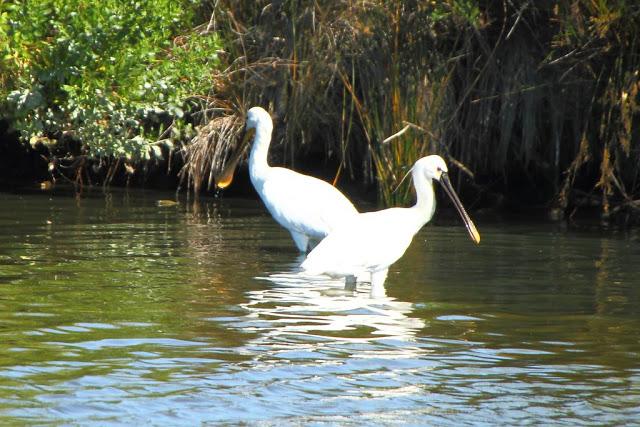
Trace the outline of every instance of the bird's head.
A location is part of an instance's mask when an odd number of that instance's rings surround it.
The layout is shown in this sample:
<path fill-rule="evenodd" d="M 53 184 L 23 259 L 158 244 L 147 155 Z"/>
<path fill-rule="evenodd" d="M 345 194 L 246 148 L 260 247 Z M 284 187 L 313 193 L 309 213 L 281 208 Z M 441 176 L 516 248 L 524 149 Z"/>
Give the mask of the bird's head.
<path fill-rule="evenodd" d="M 473 222 L 467 213 L 452 185 L 449 179 L 447 165 L 441 157 L 437 155 L 432 155 L 421 158 L 414 164 L 414 179 L 420 179 L 420 175 L 429 180 L 435 180 L 439 182 L 452 201 L 461 216 L 471 238 L 478 245 L 480 241 L 480 236 Z"/>
<path fill-rule="evenodd" d="M 256 132 L 258 128 L 270 134 L 273 127 L 272 120 L 268 112 L 262 108 L 257 106 L 251 108 L 247 113 L 245 125 L 242 132 L 242 140 L 238 145 L 236 150 L 226 162 L 224 167 L 215 177 L 216 189 L 223 189 L 229 186 L 232 182 L 235 170 L 242 158 L 245 151 Z"/>
<path fill-rule="evenodd" d="M 438 181 L 441 181 L 443 175 L 445 175 L 449 172 L 446 164 L 444 160 L 440 156 L 436 155 L 431 155 L 422 158 L 418 160 L 414 166 L 414 168 L 419 170 L 424 177 L 428 179 L 434 179 Z"/>
<path fill-rule="evenodd" d="M 272 128 L 272 121 L 271 117 L 268 112 L 261 107 L 256 106 L 251 108 L 247 113 L 246 122 L 245 128 L 247 131 L 251 129 L 255 129 L 259 127 L 268 126 Z"/>

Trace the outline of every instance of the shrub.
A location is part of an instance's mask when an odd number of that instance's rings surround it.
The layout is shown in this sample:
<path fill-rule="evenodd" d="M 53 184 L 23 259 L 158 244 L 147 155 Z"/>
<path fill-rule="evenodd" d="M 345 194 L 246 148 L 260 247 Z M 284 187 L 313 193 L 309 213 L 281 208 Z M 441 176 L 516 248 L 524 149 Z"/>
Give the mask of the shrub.
<path fill-rule="evenodd" d="M 215 33 L 201 34 L 190 30 L 198 17 L 199 0 L 138 0 L 127 2 L 108 0 L 97 2 L 86 0 L 23 0 L 0 3 L 0 54 L 3 60 L 0 71 L 0 109 L 27 142 L 46 144 L 64 154 L 71 149 L 66 144 L 73 140 L 80 143 L 79 153 L 96 158 L 111 157 L 141 160 L 163 153 L 159 146 L 184 138 L 191 130 L 184 114 L 197 102 L 197 97 L 209 91 L 211 70 L 216 66 L 219 41 Z"/>

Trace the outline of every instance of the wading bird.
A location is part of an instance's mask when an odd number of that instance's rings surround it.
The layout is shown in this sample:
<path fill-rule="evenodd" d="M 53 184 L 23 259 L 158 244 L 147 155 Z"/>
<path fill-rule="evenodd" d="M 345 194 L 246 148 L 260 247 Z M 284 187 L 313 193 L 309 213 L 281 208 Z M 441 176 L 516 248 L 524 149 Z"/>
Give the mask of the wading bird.
<path fill-rule="evenodd" d="M 269 166 L 267 159 L 272 135 L 273 123 L 269 114 L 262 107 L 253 107 L 248 111 L 246 125 L 247 134 L 245 141 L 250 137 L 251 130 L 255 130 L 249 158 L 249 170 L 251 182 L 273 218 L 282 226 L 289 231 L 298 249 L 302 252 L 307 252 L 310 248 L 310 241 L 320 241 L 342 223 L 358 214 L 357 210 L 349 200 L 336 188 L 324 181 L 286 168 Z M 241 147 L 239 153 L 216 181 L 217 188 L 224 188 L 231 183 L 234 170 L 245 147 Z"/>
<path fill-rule="evenodd" d="M 435 154 L 418 160 L 413 167 L 411 173 L 417 196 L 417 203 L 411 208 L 391 208 L 380 211 L 360 214 L 331 233 L 312 250 L 301 265 L 304 274 L 315 275 L 325 275 L 337 278 L 344 277 L 347 288 L 354 286 L 357 277 L 364 277 L 369 273 L 371 277 L 371 297 L 385 296 L 384 282 L 387 276 L 389 266 L 398 260 L 404 253 L 415 235 L 432 217 L 435 211 L 435 196 L 432 181 L 437 180 L 449 195 L 462 218 L 472 239 L 477 245 L 480 241 L 480 236 L 475 226 L 462 205 L 449 180 L 447 173 L 447 167 L 443 159 Z"/>

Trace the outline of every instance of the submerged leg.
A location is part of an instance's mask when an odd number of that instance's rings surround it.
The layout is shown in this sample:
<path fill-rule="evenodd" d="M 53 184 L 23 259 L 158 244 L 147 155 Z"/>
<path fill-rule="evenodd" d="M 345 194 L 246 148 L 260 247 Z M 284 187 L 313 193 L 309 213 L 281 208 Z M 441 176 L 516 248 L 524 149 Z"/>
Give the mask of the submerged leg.
<path fill-rule="evenodd" d="M 294 231 L 290 231 L 290 233 L 299 251 L 303 253 L 306 253 L 309 245 L 309 239 L 307 235 Z"/>
<path fill-rule="evenodd" d="M 370 298 L 386 297 L 386 291 L 384 285 L 387 275 L 389 269 L 385 269 L 371 273 L 371 287 Z"/>
<path fill-rule="evenodd" d="M 352 292 L 356 291 L 357 285 L 357 283 L 356 276 L 346 276 L 345 279 L 345 291 L 349 291 Z"/>

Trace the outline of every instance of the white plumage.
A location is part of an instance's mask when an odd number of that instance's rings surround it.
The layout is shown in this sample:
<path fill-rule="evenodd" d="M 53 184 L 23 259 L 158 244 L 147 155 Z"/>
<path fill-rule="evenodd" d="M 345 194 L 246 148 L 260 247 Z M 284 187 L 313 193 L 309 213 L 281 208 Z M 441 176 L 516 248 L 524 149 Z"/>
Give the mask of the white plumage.
<path fill-rule="evenodd" d="M 412 168 L 412 176 L 417 195 L 417 203 L 411 208 L 393 208 L 358 215 L 332 232 L 311 251 L 301 266 L 305 274 L 316 275 L 327 275 L 333 277 L 345 277 L 347 283 L 354 283 L 356 277 L 364 277 L 371 274 L 371 297 L 381 296 L 385 294 L 384 284 L 389 266 L 398 260 L 404 253 L 410 244 L 414 235 L 432 218 L 435 210 L 435 197 L 432 180 L 437 179 L 452 199 L 464 221 L 468 231 L 474 242 L 479 243 L 480 236 L 454 191 L 448 179 L 446 164 L 441 157 L 434 155 L 419 159 Z"/>
<path fill-rule="evenodd" d="M 339 225 L 355 216 L 358 212 L 351 202 L 337 189 L 325 181 L 284 168 L 269 166 L 267 159 L 268 151 L 271 140 L 273 125 L 270 115 L 260 107 L 253 107 L 248 111 L 246 129 L 256 129 L 249 158 L 249 169 L 251 181 L 271 215 L 277 222 L 289 231 L 298 249 L 305 253 L 309 248 L 309 240 L 320 241 Z"/>

